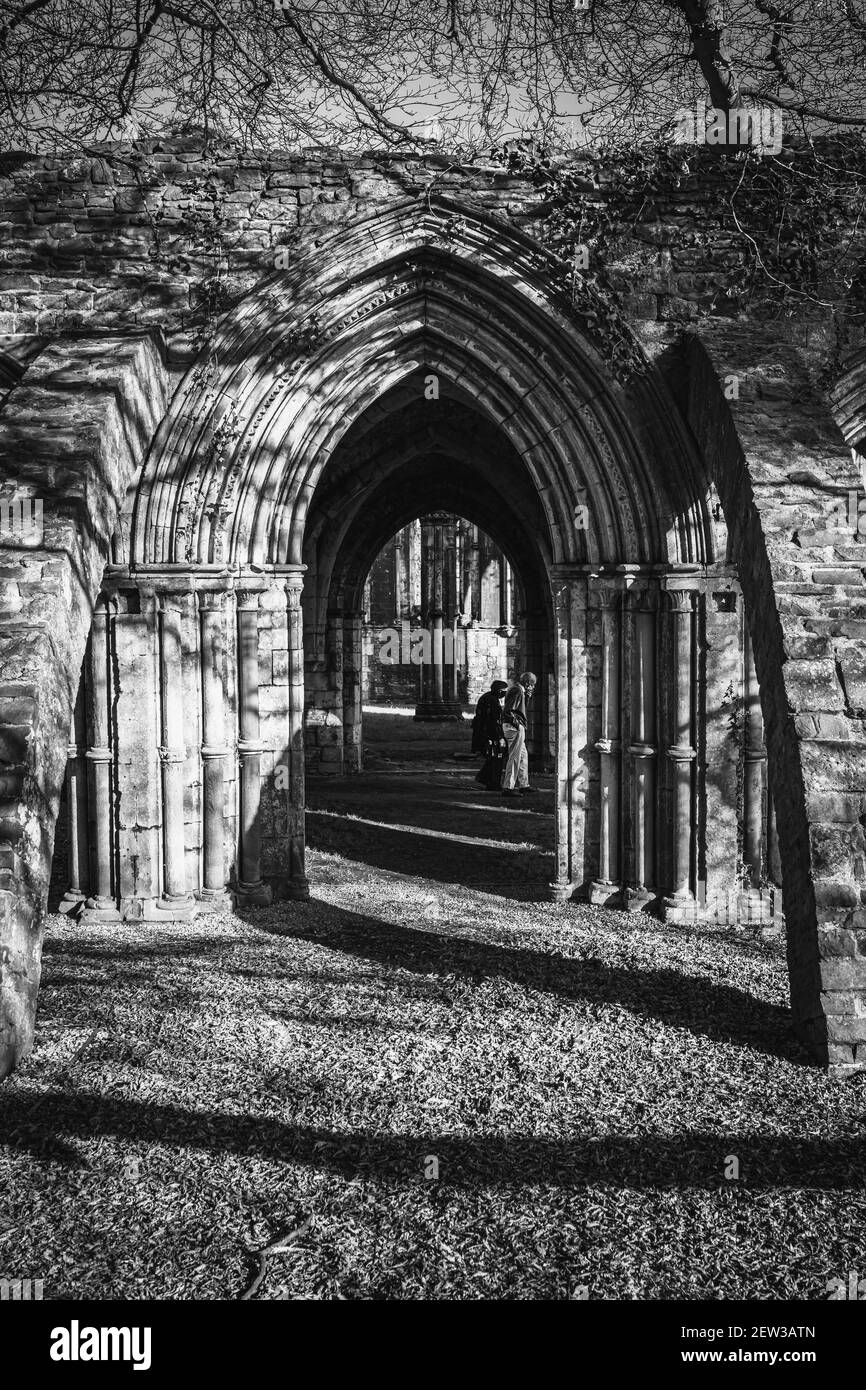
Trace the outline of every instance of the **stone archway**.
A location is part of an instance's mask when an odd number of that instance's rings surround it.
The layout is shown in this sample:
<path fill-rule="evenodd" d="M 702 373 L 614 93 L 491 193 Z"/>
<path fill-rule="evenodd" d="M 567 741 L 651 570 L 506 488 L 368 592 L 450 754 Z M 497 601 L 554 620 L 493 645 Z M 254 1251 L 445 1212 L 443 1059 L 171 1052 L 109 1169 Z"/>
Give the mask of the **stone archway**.
<path fill-rule="evenodd" d="M 73 858 L 88 878 L 73 886 L 88 912 L 129 920 L 186 916 L 227 899 L 252 903 L 307 894 L 303 828 L 305 671 L 303 595 L 310 631 L 328 641 L 328 613 L 338 593 L 344 632 L 373 539 L 410 515 L 400 489 L 416 482 L 425 505 L 454 505 L 461 460 L 465 506 L 494 528 L 530 577 L 549 639 L 557 757 L 557 897 L 656 907 L 670 920 L 735 920 L 744 902 L 737 866 L 747 832 L 760 840 L 763 790 L 739 806 L 725 692 L 738 699 L 748 675 L 739 579 L 710 510 L 711 480 L 718 486 L 739 560 L 746 552 L 738 511 L 743 490 L 716 464 L 717 443 L 650 362 L 621 382 L 574 306 L 551 290 L 553 264 L 533 240 L 492 219 L 433 198 L 399 203 L 307 246 L 287 273 L 271 276 L 222 320 L 210 348 L 185 376 L 140 468 L 141 443 L 161 409 L 159 391 L 129 402 L 136 448 L 126 447 L 111 496 L 132 483 L 118 521 L 107 506 L 91 547 L 74 652 L 63 654 L 63 670 L 77 674 L 91 607 L 94 611 L 86 669 L 90 714 L 70 752 L 68 772 L 87 809 L 77 820 Z M 40 890 L 31 867 L 8 880 L 18 914 L 3 975 L 5 1070 L 29 1045 L 38 969 Z M 819 972 L 814 896 L 801 907 L 791 997 L 825 1060 L 821 984 L 855 1002 L 864 992 L 858 975 Z M 74 696 L 73 678 L 63 707 L 27 724 L 50 744 L 54 782 L 40 793 L 40 836 L 22 842 L 24 861 L 45 876 Z M 772 758 L 796 780 L 800 753 L 784 733 L 785 714 L 765 697 L 782 663 L 769 647 L 756 657 Z M 440 384 L 441 420 L 410 426 L 419 383 L 432 375 Z M 836 1066 L 861 1063 L 854 1035 L 834 1040 Z M 100 466 L 119 431 L 105 419 L 94 454 Z M 98 559 L 105 559 L 112 540 L 98 604 Z M 585 506 L 591 525 L 574 525 Z M 30 758 L 27 787 L 38 781 Z"/>
<path fill-rule="evenodd" d="M 198 363 L 162 429 L 126 523 L 127 563 L 110 571 L 111 582 L 173 597 L 176 609 L 199 593 L 234 595 L 226 690 L 240 689 L 238 779 L 223 749 L 190 726 L 183 742 L 200 745 L 210 781 L 197 830 L 201 853 L 216 864 L 218 841 L 232 839 L 213 804 L 236 801 L 244 866 L 236 871 L 236 892 L 260 900 L 263 873 L 282 894 L 307 891 L 303 868 L 302 677 L 304 655 L 299 633 L 289 641 L 284 675 L 260 682 L 252 650 L 266 628 L 283 630 L 286 591 L 292 616 L 304 584 L 314 632 L 324 633 L 331 581 L 307 571 L 312 535 L 331 527 L 321 558 L 325 573 L 367 505 L 393 529 L 408 516 L 388 504 L 396 468 L 453 451 L 456 430 L 477 441 L 471 461 L 460 445 L 467 476 L 496 493 L 517 547 L 530 531 L 540 641 L 551 641 L 560 787 L 556 894 L 639 905 L 661 898 L 668 916 L 694 918 L 706 905 L 708 876 L 697 841 L 697 649 L 709 576 L 727 577 L 715 560 L 700 471 L 657 373 L 634 377 L 625 390 L 589 338 L 551 295 L 537 245 L 500 224 L 434 202 L 390 209 L 308 253 L 285 280 L 275 276 L 225 320 L 206 368 Z M 669 700 L 659 685 L 656 632 L 665 652 L 677 648 L 682 687 Z M 288 816 L 283 834 L 271 830 L 282 818 L 268 788 L 276 765 L 288 768 Z M 420 492 L 426 506 L 453 505 L 454 484 L 439 467 L 438 485 Z M 662 719 L 689 723 L 660 750 L 655 736 L 656 706 Z M 652 839 L 658 794 L 671 832 L 657 848 Z M 135 841 L 120 858 L 156 862 L 158 849 Z M 437 409 L 424 414 L 420 382 L 436 381 Z M 231 698 L 221 703 L 215 723 L 236 718 Z M 259 702 L 264 700 L 270 731 L 262 747 Z M 575 526 L 575 514 L 589 502 L 590 526 Z M 286 759 L 272 744 L 282 723 Z M 170 858 L 177 864 L 185 851 L 178 838 Z M 709 884 L 714 912 L 721 880 Z"/>

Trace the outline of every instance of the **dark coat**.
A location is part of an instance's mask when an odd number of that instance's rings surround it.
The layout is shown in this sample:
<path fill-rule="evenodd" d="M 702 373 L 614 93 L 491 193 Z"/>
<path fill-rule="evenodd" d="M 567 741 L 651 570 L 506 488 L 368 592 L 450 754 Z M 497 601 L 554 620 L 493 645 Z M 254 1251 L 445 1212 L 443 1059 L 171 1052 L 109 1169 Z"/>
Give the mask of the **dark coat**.
<path fill-rule="evenodd" d="M 472 724 L 472 753 L 487 754 L 491 743 L 498 745 L 502 738 L 501 721 L 501 701 L 491 691 L 487 691 L 478 700 Z"/>

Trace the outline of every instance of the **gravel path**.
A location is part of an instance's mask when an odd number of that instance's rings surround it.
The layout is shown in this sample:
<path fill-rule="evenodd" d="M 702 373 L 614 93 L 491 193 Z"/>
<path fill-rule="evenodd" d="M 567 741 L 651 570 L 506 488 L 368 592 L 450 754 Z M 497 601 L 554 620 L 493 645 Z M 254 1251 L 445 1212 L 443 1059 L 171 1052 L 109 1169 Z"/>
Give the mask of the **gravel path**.
<path fill-rule="evenodd" d="M 270 1257 L 256 1298 L 827 1298 L 827 1281 L 866 1269 L 863 1080 L 835 1084 L 805 1062 L 788 1030 L 783 948 L 728 929 L 666 927 L 652 919 L 541 900 L 550 874 L 550 791 L 517 807 L 476 791 L 469 770 L 442 767 L 314 784 L 310 794 L 311 902 L 175 925 L 83 928 L 58 917 L 50 923 L 36 1051 L 0 1096 L 0 1262 L 4 1277 L 42 1278 L 46 1297 L 238 1298 L 260 1266 L 246 1251 L 302 1227 L 290 1251 Z"/>

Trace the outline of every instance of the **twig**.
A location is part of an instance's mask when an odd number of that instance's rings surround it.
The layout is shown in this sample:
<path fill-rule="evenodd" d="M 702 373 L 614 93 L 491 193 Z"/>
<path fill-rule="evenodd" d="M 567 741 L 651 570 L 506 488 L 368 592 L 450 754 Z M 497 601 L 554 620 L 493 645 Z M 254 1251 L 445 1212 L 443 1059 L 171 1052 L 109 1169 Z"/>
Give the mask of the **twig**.
<path fill-rule="evenodd" d="M 309 1217 L 296 1228 L 278 1237 L 275 1241 L 260 1249 L 245 1246 L 246 1253 L 259 1260 L 259 1268 L 248 1287 L 240 1296 L 240 1301 L 247 1301 L 253 1298 L 261 1285 L 267 1272 L 267 1264 L 270 1257 L 281 1254 L 300 1254 L 294 1243 L 308 1231 L 312 1223 L 312 1217 Z"/>

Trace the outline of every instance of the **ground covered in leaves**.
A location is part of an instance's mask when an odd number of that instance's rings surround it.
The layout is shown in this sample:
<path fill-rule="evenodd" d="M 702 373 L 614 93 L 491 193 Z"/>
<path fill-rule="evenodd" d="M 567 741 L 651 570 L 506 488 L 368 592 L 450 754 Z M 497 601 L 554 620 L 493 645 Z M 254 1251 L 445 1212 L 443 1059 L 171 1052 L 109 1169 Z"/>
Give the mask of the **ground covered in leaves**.
<path fill-rule="evenodd" d="M 313 784 L 309 821 L 312 901 L 177 925 L 86 928 L 54 917 L 47 940 L 36 1051 L 0 1093 L 0 1275 L 43 1279 L 45 1297 L 255 1299 L 826 1298 L 828 1281 L 866 1270 L 863 1080 L 835 1083 L 805 1063 L 789 1032 L 782 947 L 730 930 L 668 928 L 654 920 L 541 900 L 551 872 L 552 796 L 507 803 L 474 787 L 471 768 L 381 769 L 369 777 Z"/>

